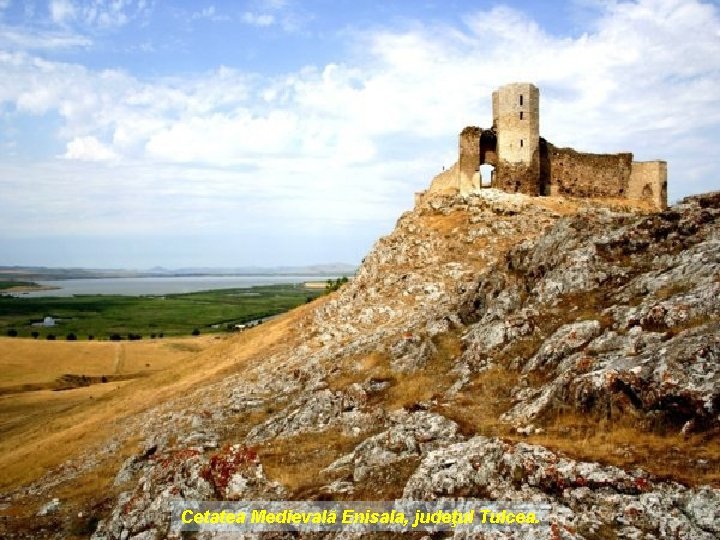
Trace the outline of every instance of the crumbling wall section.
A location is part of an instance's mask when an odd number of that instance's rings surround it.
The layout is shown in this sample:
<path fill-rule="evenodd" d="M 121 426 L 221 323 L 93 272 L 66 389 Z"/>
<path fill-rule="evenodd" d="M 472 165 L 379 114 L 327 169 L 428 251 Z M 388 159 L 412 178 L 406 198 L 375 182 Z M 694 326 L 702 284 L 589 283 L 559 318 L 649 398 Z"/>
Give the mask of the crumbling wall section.
<path fill-rule="evenodd" d="M 481 188 L 481 180 L 478 167 L 485 162 L 497 167 L 496 135 L 494 131 L 489 129 L 482 129 L 476 126 L 469 126 L 464 128 L 458 137 L 458 161 L 449 169 L 442 172 L 434 177 L 427 193 L 450 194 L 459 193 L 466 194 L 474 192 Z"/>
<path fill-rule="evenodd" d="M 571 148 L 558 148 L 547 142 L 546 160 L 541 167 L 544 177 L 543 182 L 546 186 L 544 193 L 551 195 L 560 195 L 580 197 L 628 197 L 628 192 L 632 166 L 632 153 L 606 154 L 593 154 L 579 152 Z"/>
<path fill-rule="evenodd" d="M 480 139 L 482 130 L 478 127 L 474 126 L 468 126 L 459 134 L 458 151 L 459 157 L 457 162 L 458 172 L 458 187 L 461 194 L 468 194 L 480 188 L 479 183 L 479 178 L 476 174 L 480 164 Z"/>
<path fill-rule="evenodd" d="M 651 201 L 657 210 L 662 210 L 667 208 L 667 162 L 658 160 L 657 161 L 639 162 L 632 162 L 627 195 L 631 199 Z"/>
<path fill-rule="evenodd" d="M 500 159 L 496 167 L 494 183 L 492 187 L 511 193 L 522 193 L 527 195 L 536 196 L 540 195 L 540 171 L 539 148 L 535 152 L 529 164 L 523 163 L 511 163 Z"/>
<path fill-rule="evenodd" d="M 434 177 L 427 191 L 428 193 L 447 194 L 455 194 L 458 190 L 458 166 L 456 162 L 452 167 L 440 173 Z"/>

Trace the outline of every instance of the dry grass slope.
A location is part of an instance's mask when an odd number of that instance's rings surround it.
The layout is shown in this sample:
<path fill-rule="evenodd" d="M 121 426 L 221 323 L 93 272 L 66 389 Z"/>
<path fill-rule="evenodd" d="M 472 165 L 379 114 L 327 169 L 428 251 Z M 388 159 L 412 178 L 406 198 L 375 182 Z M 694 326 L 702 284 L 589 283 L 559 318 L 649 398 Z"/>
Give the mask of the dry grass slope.
<path fill-rule="evenodd" d="M 112 435 L 115 426 L 158 403 L 182 396 L 190 390 L 213 383 L 229 373 L 234 373 L 270 354 L 292 346 L 298 320 L 303 318 L 309 307 L 303 306 L 259 327 L 225 339 L 174 340 L 126 343 L 126 369 L 142 369 L 147 362 L 158 369 L 144 377 L 118 383 L 91 386 L 64 392 L 45 391 L 28 394 L 13 394 L 0 397 L 0 420 L 9 423 L 0 440 L 0 492 L 10 492 L 34 480 L 90 447 L 100 444 Z M 115 344 L 86 342 L 80 343 L 26 341 L 16 362 L 31 365 L 44 362 L 53 352 L 52 345 L 58 345 L 59 354 L 70 368 L 103 374 L 112 363 Z M 75 488 L 80 497 L 108 493 L 115 472 L 106 476 L 93 473 L 64 488 L 63 494 L 72 502 Z M 68 369 L 58 361 L 31 370 L 34 380 L 49 380 Z M 127 456 L 137 451 L 137 441 L 125 441 L 122 451 L 110 462 L 104 465 L 107 471 L 115 471 Z M 7 352 L 18 340 L 0 340 Z M 98 352 L 97 356 L 71 353 L 91 349 Z M 187 350 L 189 343 L 203 350 L 192 352 Z M 16 374 L 6 381 L 15 383 L 20 380 Z M 33 345 L 41 345 L 38 351 L 33 351 Z"/>

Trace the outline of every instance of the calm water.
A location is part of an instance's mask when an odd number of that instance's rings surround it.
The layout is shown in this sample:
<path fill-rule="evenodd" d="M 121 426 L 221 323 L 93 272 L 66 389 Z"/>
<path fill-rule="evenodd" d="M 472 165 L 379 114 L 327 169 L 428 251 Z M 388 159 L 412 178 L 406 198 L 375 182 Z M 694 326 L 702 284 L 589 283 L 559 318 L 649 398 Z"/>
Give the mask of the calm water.
<path fill-rule="evenodd" d="M 162 277 L 77 279 L 52 281 L 37 281 L 38 284 L 59 287 L 59 289 L 40 291 L 15 295 L 21 297 L 38 297 L 43 296 L 64 297 L 80 294 L 115 294 L 135 296 L 193 292 L 214 289 L 237 288 L 286 283 L 302 283 L 310 281 L 326 281 L 329 276 L 234 276 L 232 277 Z"/>

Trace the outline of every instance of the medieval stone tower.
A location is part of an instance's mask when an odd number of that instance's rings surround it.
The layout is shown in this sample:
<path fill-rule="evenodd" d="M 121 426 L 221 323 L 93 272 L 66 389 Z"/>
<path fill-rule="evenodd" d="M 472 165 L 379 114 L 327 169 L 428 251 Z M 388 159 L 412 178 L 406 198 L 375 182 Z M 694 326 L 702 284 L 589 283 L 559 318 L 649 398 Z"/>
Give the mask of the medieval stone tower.
<path fill-rule="evenodd" d="M 501 87 L 492 93 L 493 127 L 497 135 L 497 156 L 498 164 L 495 183 L 498 188 L 507 191 L 524 193 L 530 195 L 539 195 L 540 161 L 539 100 L 539 89 L 531 83 L 513 83 Z"/>

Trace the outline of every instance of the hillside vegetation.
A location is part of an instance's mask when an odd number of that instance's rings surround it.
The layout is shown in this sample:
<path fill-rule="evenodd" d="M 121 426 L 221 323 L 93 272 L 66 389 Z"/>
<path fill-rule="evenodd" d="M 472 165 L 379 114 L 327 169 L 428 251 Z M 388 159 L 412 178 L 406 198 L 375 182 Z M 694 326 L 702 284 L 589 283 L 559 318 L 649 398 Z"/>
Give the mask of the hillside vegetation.
<path fill-rule="evenodd" d="M 79 339 L 110 339 L 126 339 L 131 334 L 136 337 L 153 338 L 166 336 L 189 335 L 196 329 L 203 332 L 224 331 L 228 326 L 277 315 L 317 297 L 322 292 L 294 284 L 213 290 L 189 293 L 145 296 L 103 295 L 78 295 L 70 297 L 22 297 L 0 296 L 0 335 L 15 334 L 19 337 L 35 337 L 45 339 L 50 335 L 62 340 L 71 333 Z M 57 320 L 53 327 L 44 327 L 40 324 L 47 315 Z"/>

